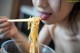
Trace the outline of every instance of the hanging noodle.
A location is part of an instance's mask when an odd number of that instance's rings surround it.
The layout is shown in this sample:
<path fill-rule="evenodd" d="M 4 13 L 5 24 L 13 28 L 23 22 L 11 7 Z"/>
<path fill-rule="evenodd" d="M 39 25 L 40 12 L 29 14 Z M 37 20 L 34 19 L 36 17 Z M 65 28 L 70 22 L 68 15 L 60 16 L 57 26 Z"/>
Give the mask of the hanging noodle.
<path fill-rule="evenodd" d="M 29 36 L 30 47 L 30 51 L 28 52 L 32 53 L 36 53 L 36 47 L 38 34 L 38 29 L 40 21 L 40 18 L 33 17 L 32 19 L 34 20 L 32 22 L 28 22 L 28 30 L 30 28 L 31 30 Z M 37 52 L 39 53 L 39 51 Z M 30 25 L 31 25 L 32 26 L 30 26 Z M 38 48 L 38 50 L 39 50 L 39 49 Z"/>

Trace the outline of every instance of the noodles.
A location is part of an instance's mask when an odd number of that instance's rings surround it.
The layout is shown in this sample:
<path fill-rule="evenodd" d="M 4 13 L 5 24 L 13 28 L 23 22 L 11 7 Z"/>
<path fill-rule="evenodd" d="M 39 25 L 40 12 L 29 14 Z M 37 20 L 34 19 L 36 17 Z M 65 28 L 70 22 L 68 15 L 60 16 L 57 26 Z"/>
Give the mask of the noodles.
<path fill-rule="evenodd" d="M 32 22 L 28 22 L 28 31 L 30 29 L 31 23 Z M 31 18 L 30 16 L 29 20 Z"/>
<path fill-rule="evenodd" d="M 36 46 L 38 33 L 38 29 L 40 21 L 40 18 L 33 17 L 33 21 L 32 22 L 28 22 L 28 30 L 30 27 L 31 30 L 29 35 L 30 47 L 30 51 L 28 52 L 32 53 L 36 53 Z M 31 28 L 30 26 L 31 24 Z"/>

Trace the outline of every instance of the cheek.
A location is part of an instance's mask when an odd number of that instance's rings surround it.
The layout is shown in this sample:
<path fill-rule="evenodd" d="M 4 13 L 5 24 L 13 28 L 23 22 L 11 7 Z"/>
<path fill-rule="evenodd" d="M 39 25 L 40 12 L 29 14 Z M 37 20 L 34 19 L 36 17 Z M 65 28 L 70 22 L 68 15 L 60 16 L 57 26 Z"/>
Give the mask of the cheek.
<path fill-rule="evenodd" d="M 54 13 L 56 13 L 60 10 L 61 6 L 61 0 L 48 0 L 50 6 Z"/>

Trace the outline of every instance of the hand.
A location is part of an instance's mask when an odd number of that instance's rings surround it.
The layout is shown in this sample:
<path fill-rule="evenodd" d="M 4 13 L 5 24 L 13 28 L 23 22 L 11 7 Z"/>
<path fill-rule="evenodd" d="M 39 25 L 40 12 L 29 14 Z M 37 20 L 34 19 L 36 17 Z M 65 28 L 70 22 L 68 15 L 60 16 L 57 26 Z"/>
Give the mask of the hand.
<path fill-rule="evenodd" d="M 13 24 L 15 23 L 7 22 L 8 18 L 3 16 L 4 17 L 0 17 L 0 34 L 4 34 L 4 38 L 10 38 L 16 36 L 16 35 L 18 32 L 18 31 L 15 25 Z"/>

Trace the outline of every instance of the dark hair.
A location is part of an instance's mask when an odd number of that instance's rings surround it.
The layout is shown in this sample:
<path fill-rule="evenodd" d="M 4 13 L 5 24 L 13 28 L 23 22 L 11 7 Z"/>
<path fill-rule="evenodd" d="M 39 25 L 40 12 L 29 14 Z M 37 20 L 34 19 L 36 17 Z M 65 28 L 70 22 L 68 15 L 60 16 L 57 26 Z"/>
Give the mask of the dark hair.
<path fill-rule="evenodd" d="M 77 19 L 76 21 L 77 17 L 77 16 L 80 11 L 80 2 L 76 2 L 78 3 L 74 4 L 72 11 L 70 13 L 69 18 L 68 22 L 69 20 L 69 25 L 74 35 L 77 35 L 78 31 Z"/>

